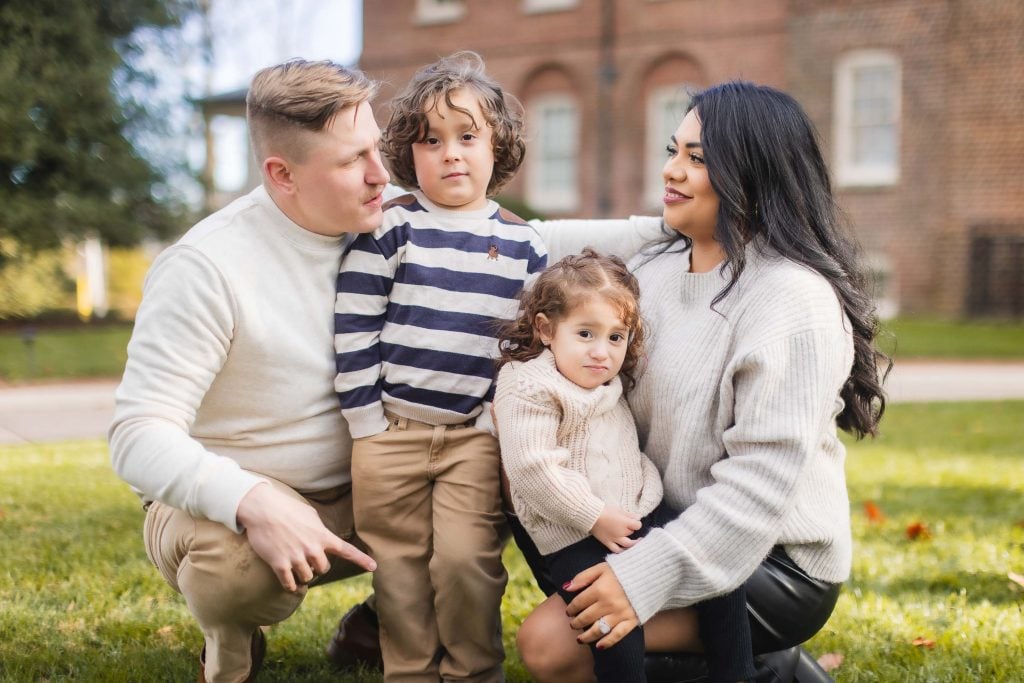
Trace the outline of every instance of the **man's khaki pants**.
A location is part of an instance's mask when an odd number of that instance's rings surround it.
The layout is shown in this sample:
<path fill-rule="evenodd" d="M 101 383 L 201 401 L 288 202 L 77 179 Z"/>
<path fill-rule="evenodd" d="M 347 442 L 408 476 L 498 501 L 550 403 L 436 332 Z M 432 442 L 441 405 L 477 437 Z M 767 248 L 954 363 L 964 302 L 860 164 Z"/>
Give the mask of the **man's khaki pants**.
<path fill-rule="evenodd" d="M 198 622 L 205 639 L 205 670 L 207 681 L 213 683 L 243 681 L 251 668 L 251 639 L 256 628 L 282 621 L 290 616 L 304 599 L 308 588 L 302 586 L 296 594 L 285 591 L 272 570 L 252 549 L 245 534 L 237 534 L 220 523 L 194 517 L 181 510 L 156 502 L 150 505 L 145 519 L 144 534 L 147 554 L 167 582 L 184 596 L 189 609 Z M 353 533 L 352 502 L 350 484 L 312 494 L 301 495 L 281 482 L 265 477 L 276 488 L 312 506 L 330 531 L 363 549 Z M 365 570 L 347 561 L 328 555 L 332 569 L 310 585 L 316 585 L 355 575 Z"/>
<path fill-rule="evenodd" d="M 489 433 L 470 427 L 435 426 L 389 415 L 389 431 L 354 441 L 352 467 L 354 512 L 357 532 L 378 564 L 373 581 L 379 619 L 385 680 L 390 683 L 453 681 L 503 681 L 500 606 L 506 580 L 501 554 L 504 519 L 500 506 L 498 441 Z"/>

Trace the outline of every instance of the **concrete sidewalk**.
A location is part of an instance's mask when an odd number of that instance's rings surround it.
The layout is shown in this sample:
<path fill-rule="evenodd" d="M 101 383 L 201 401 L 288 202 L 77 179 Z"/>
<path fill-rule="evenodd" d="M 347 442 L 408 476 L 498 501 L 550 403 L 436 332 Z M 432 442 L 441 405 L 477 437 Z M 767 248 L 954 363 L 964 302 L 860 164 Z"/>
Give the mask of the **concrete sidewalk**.
<path fill-rule="evenodd" d="M 114 404 L 113 396 L 117 380 L 97 380 L 66 383 L 50 383 L 0 388 L 0 444 L 38 443 L 71 439 L 103 438 L 110 422 Z M 1024 362 L 939 362 L 901 361 L 893 370 L 885 384 L 891 402 L 957 401 L 1024 399 Z"/>

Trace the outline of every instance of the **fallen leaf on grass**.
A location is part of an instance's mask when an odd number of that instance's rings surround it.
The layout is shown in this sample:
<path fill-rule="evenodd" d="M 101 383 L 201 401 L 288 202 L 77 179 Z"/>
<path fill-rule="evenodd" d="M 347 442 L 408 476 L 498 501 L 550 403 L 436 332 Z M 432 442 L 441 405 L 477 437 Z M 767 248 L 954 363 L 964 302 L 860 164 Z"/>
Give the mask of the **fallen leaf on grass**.
<path fill-rule="evenodd" d="M 864 508 L 865 514 L 869 523 L 881 523 L 885 521 L 886 517 L 880 508 L 872 501 L 864 501 Z"/>
<path fill-rule="evenodd" d="M 821 655 L 817 660 L 817 662 L 825 672 L 831 672 L 840 666 L 844 659 L 844 654 L 831 652 Z"/>
<path fill-rule="evenodd" d="M 6 510 L 2 508 L 0 508 L 0 521 L 2 521 L 6 516 Z"/>
<path fill-rule="evenodd" d="M 933 649 L 937 643 L 932 639 L 921 637 L 917 637 L 912 640 L 912 645 L 916 647 L 922 647 L 928 649 Z"/>
<path fill-rule="evenodd" d="M 931 538 L 931 533 L 925 524 L 919 521 L 915 521 L 907 526 L 906 531 L 906 537 L 910 540 L 922 540 Z"/>
<path fill-rule="evenodd" d="M 157 634 L 162 637 L 167 638 L 173 634 L 174 628 L 172 625 L 165 625 L 157 630 Z"/>
<path fill-rule="evenodd" d="M 1007 574 L 1009 579 L 1017 584 L 1022 587 L 1024 587 L 1024 575 L 1018 574 L 1012 571 Z"/>
<path fill-rule="evenodd" d="M 1018 528 L 1024 528 L 1024 519 L 1020 520 L 1019 520 L 1014 523 L 1014 526 Z"/>

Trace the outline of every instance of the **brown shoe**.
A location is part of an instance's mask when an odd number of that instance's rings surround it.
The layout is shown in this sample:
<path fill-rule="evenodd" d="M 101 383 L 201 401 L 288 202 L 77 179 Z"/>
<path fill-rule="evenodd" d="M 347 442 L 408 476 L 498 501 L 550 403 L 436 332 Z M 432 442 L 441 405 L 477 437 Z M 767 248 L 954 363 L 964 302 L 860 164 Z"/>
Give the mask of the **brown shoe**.
<path fill-rule="evenodd" d="M 379 625 L 376 613 L 364 603 L 359 603 L 348 611 L 339 622 L 337 631 L 327 646 L 327 655 L 334 665 L 340 668 L 352 668 L 360 665 L 375 670 L 383 670 L 383 665 L 379 640 Z"/>
<path fill-rule="evenodd" d="M 251 644 L 251 666 L 250 671 L 244 683 L 252 683 L 261 669 L 266 651 L 266 638 L 261 628 L 257 628 L 252 637 Z M 200 665 L 198 677 L 198 683 L 206 683 L 205 672 L 205 645 L 200 655 Z"/>

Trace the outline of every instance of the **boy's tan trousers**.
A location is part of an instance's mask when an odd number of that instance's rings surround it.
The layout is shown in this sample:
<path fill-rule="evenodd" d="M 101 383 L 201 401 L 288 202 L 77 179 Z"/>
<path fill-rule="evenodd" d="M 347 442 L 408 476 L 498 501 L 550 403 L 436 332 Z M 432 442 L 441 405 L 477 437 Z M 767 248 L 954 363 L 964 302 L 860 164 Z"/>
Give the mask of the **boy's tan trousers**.
<path fill-rule="evenodd" d="M 380 624 L 385 682 L 503 681 L 500 606 L 506 580 L 501 554 L 504 519 L 500 505 L 498 441 L 490 433 L 467 426 L 435 426 L 389 415 L 389 431 L 355 441 L 353 448 L 353 500 L 356 530 L 378 565 L 373 581 Z"/>
<path fill-rule="evenodd" d="M 183 595 L 190 611 L 197 620 L 205 638 L 205 669 L 207 681 L 214 683 L 243 681 L 251 667 L 250 642 L 256 628 L 288 619 L 304 598 L 308 588 L 302 586 L 297 594 L 285 591 L 269 566 L 253 551 L 244 534 L 237 534 L 220 523 L 194 517 L 181 510 L 156 502 L 150 505 L 145 519 L 144 534 L 147 553 L 166 581 Z M 328 529 L 343 539 L 366 550 L 354 535 L 350 484 L 313 494 L 302 495 L 280 482 L 260 474 L 281 491 L 312 506 Z M 310 584 L 317 585 L 362 573 L 361 568 L 347 561 L 329 555 L 331 570 Z"/>

